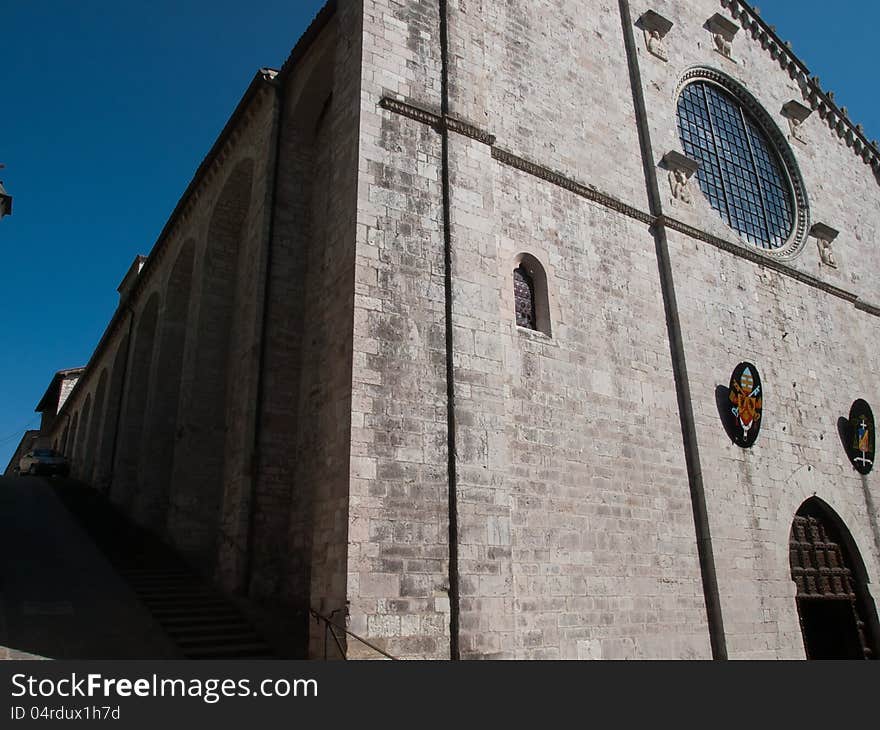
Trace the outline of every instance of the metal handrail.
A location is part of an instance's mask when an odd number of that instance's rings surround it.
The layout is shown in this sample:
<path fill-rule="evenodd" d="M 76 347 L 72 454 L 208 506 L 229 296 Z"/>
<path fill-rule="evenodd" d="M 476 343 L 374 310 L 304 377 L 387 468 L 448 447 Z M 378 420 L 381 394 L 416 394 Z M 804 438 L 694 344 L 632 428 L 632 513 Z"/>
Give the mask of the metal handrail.
<path fill-rule="evenodd" d="M 352 632 L 345 627 L 334 623 L 332 618 L 323 615 L 315 610 L 310 608 L 310 614 L 319 622 L 323 622 L 325 626 L 324 659 L 327 659 L 327 636 L 328 632 L 332 637 L 338 648 L 343 659 L 347 659 L 344 649 L 335 629 L 340 629 L 345 633 L 374 651 L 391 660 L 397 661 L 398 659 L 369 641 Z M 334 614 L 342 609 L 337 609 Z"/>

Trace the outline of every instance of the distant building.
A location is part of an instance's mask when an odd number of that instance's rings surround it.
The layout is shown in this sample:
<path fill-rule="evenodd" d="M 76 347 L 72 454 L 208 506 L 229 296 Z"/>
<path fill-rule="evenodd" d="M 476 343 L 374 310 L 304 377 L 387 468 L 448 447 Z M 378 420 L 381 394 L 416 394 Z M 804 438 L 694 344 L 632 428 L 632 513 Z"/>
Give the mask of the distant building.
<path fill-rule="evenodd" d="M 19 444 L 9 462 L 4 473 L 7 476 L 16 473 L 20 460 L 24 455 L 38 446 L 38 439 L 40 435 L 40 431 L 36 429 L 34 430 L 27 430 L 24 434 Z"/>
<path fill-rule="evenodd" d="M 397 657 L 542 659 L 877 657 L 880 632 L 873 595 L 880 580 L 880 514 L 870 405 L 880 401 L 880 152 L 771 28 L 741 0 L 527 0 L 491 1 L 340 0 L 329 2 L 279 71 L 259 70 L 145 260 L 126 275 L 119 305 L 80 380 L 48 428 L 82 479 L 95 484 L 134 519 L 162 535 L 249 608 L 264 630 L 293 655 L 373 656 L 364 644 L 325 632 L 327 617 Z"/>
<path fill-rule="evenodd" d="M 71 429 L 71 424 L 65 421 L 59 428 L 55 429 L 55 422 L 65 403 L 84 371 L 84 366 L 62 370 L 56 372 L 46 391 L 34 410 L 41 414 L 40 435 L 47 441 L 46 446 L 63 451 L 67 449 L 68 435 Z M 72 427 L 75 432 L 75 421 Z M 70 418 L 65 413 L 65 419 Z"/>
<path fill-rule="evenodd" d="M 5 189 L 1 180 L 0 183 L 0 219 L 5 216 L 12 214 L 12 198 Z"/>
<path fill-rule="evenodd" d="M 67 439 L 69 431 L 69 415 L 64 415 L 64 428 L 55 429 L 55 421 L 64 404 L 85 368 L 79 367 L 59 371 L 55 373 L 46 391 L 34 411 L 41 414 L 40 428 L 26 431 L 19 444 L 6 469 L 6 474 L 14 473 L 22 456 L 35 448 L 52 448 L 63 451 L 67 449 Z"/>

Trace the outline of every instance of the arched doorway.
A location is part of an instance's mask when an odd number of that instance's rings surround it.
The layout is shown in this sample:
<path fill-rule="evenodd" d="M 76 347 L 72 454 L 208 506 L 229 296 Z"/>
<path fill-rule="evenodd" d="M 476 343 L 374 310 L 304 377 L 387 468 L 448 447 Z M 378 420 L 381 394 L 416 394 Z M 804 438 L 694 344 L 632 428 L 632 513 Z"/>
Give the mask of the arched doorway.
<path fill-rule="evenodd" d="M 813 498 L 803 504 L 795 516 L 790 536 L 790 562 L 792 579 L 797 585 L 797 606 L 807 659 L 871 659 L 877 657 L 876 638 L 876 611 L 867 590 L 865 569 L 851 537 L 839 517 L 821 500 Z"/>

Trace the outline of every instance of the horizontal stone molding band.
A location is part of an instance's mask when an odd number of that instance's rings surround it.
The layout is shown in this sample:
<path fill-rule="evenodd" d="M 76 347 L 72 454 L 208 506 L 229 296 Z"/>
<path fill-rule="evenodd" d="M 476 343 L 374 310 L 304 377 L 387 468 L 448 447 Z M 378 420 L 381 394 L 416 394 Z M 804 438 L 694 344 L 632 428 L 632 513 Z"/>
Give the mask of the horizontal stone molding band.
<path fill-rule="evenodd" d="M 472 124 L 448 115 L 441 115 L 414 105 L 387 97 L 383 97 L 379 102 L 379 106 L 385 109 L 425 124 L 439 131 L 445 130 L 457 133 L 475 140 L 492 147 L 496 141 L 496 137 Z"/>
<path fill-rule="evenodd" d="M 567 176 L 496 146 L 496 137 L 474 126 L 448 116 L 444 117 L 421 107 L 384 96 L 379 103 L 380 107 L 432 127 L 439 131 L 444 128 L 479 141 L 491 147 L 491 157 L 500 163 L 514 168 L 571 192 L 581 197 L 651 226 L 664 226 L 696 240 L 712 245 L 736 256 L 766 267 L 800 282 L 851 303 L 859 310 L 880 318 L 880 307 L 867 303 L 856 294 L 828 283 L 759 252 L 713 235 L 665 215 L 657 217 L 638 209 L 592 187 L 579 182 Z"/>
<path fill-rule="evenodd" d="M 692 238 L 709 244 L 740 257 L 771 269 L 812 287 L 854 304 L 859 308 L 857 303 L 859 299 L 858 295 L 825 282 L 809 274 L 802 272 L 776 260 L 721 238 L 714 236 L 675 219 L 665 216 L 661 216 L 656 220 L 656 225 L 662 225 Z"/>
<path fill-rule="evenodd" d="M 650 225 L 654 223 L 654 217 L 592 187 L 580 183 L 557 172 L 497 147 L 492 147 L 492 157 L 499 162 L 527 173 L 567 190 L 577 195 Z"/>

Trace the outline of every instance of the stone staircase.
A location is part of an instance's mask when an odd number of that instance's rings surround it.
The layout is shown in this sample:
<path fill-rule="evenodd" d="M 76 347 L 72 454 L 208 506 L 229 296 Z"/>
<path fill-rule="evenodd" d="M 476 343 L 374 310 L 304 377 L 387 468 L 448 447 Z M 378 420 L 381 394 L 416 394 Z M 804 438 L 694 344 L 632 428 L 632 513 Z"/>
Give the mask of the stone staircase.
<path fill-rule="evenodd" d="M 189 568 L 183 559 L 151 533 L 135 525 L 102 495 L 90 487 L 65 481 L 54 485 L 58 496 L 173 642 L 177 645 L 183 657 L 190 659 L 263 659 L 276 658 L 271 647 L 259 636 L 233 603 Z"/>

